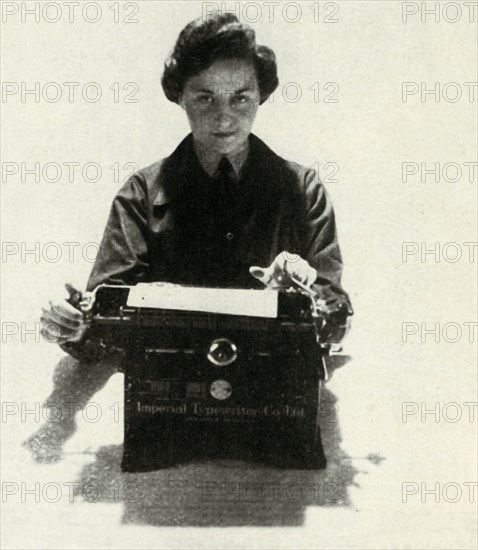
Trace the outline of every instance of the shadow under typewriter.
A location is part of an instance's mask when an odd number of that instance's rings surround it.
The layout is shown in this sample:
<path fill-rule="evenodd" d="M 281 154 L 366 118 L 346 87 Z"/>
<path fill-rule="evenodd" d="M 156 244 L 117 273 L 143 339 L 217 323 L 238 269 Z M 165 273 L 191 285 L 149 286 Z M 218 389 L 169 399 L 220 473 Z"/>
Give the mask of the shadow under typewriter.
<path fill-rule="evenodd" d="M 322 436 L 327 453 L 328 464 L 325 470 L 302 470 L 294 468 L 273 467 L 243 460 L 233 460 L 231 449 L 225 451 L 231 458 L 225 459 L 204 455 L 202 459 L 152 471 L 131 473 L 122 471 L 120 466 L 123 449 L 121 445 L 106 446 L 99 449 L 93 462 L 84 467 L 78 480 L 80 488 L 94 482 L 103 486 L 101 502 L 123 503 L 122 523 L 162 526 L 298 526 L 304 523 L 307 509 L 311 507 L 339 507 L 350 506 L 349 487 L 356 486 L 355 477 L 358 472 L 342 448 L 337 402 L 333 393 L 325 387 L 323 393 L 324 402 L 328 405 L 322 424 Z"/>
<path fill-rule="evenodd" d="M 322 402 L 320 418 L 322 439 L 327 457 L 327 468 L 320 470 L 302 470 L 295 468 L 274 467 L 273 462 L 279 458 L 279 453 L 267 467 L 257 461 L 247 460 L 247 454 L 257 455 L 252 440 L 244 438 L 242 446 L 232 441 L 232 431 L 218 442 L 199 438 L 196 433 L 195 441 L 200 445 L 192 454 L 192 440 L 188 440 L 179 432 L 173 433 L 184 453 L 175 464 L 152 471 L 131 473 L 122 471 L 121 463 L 124 452 L 124 445 L 110 445 L 101 447 L 95 452 L 93 461 L 83 467 L 77 479 L 79 490 L 90 485 L 103 487 L 100 495 L 92 495 L 94 502 L 121 504 L 123 508 L 122 523 L 161 526 L 270 526 L 274 525 L 291 526 L 303 524 L 307 507 L 341 507 L 350 505 L 349 488 L 356 485 L 355 477 L 358 472 L 341 446 L 340 417 L 337 399 L 328 387 L 322 389 Z M 116 369 L 113 361 L 99 363 L 96 370 L 85 377 L 84 366 L 66 356 L 58 367 L 54 381 L 54 393 L 46 400 L 62 400 L 86 403 L 94 392 L 98 391 Z M 154 460 L 167 456 L 164 464 L 174 457 L 163 439 Z M 329 377 L 345 358 L 336 356 L 327 362 Z M 283 436 L 281 432 L 268 433 L 266 439 L 275 441 Z M 238 453 L 243 455 L 240 460 L 232 460 Z M 44 441 L 46 446 L 54 441 Z M 197 455 L 190 461 L 191 454 Z"/>

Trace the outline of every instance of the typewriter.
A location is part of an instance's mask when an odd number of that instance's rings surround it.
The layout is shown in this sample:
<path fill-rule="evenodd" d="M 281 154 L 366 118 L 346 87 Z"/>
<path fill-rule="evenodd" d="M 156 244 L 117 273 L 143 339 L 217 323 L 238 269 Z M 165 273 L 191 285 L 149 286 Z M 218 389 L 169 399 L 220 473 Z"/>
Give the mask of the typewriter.
<path fill-rule="evenodd" d="M 302 291 L 257 290 L 191 287 L 153 283 L 131 286 L 100 285 L 83 308 L 90 325 L 90 333 L 104 344 L 125 349 L 125 391 L 123 471 L 132 472 L 153 470 L 200 458 L 231 457 L 283 467 L 308 469 L 325 467 L 326 462 L 320 438 L 319 413 L 321 383 L 327 376 L 324 359 L 329 344 L 321 341 L 320 335 L 325 321 L 312 296 Z"/>

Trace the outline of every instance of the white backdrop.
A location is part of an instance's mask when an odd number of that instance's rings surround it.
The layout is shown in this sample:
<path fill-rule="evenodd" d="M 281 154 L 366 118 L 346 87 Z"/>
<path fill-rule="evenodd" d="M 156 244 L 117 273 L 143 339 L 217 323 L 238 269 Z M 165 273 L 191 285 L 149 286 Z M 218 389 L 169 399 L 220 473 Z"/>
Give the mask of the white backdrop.
<path fill-rule="evenodd" d="M 4 547 L 11 548 L 243 547 L 372 548 L 472 548 L 476 539 L 473 524 L 477 509 L 466 489 L 476 482 L 476 416 L 468 416 L 476 400 L 476 332 L 470 323 L 476 322 L 476 168 L 476 125 L 477 87 L 476 16 L 472 3 L 391 1 L 277 3 L 271 22 L 271 3 L 119 2 L 80 3 L 70 21 L 65 2 L 38 3 L 38 22 L 23 10 L 35 8 L 35 2 L 4 2 L 2 32 L 2 313 L 3 319 L 2 400 L 30 404 L 42 400 L 50 390 L 52 369 L 62 353 L 24 330 L 35 327 L 41 305 L 68 280 L 85 285 L 95 248 L 100 239 L 112 199 L 133 163 L 141 168 L 169 154 L 189 130 L 182 109 L 166 100 L 159 85 L 163 62 L 183 26 L 206 10 L 232 8 L 255 28 L 258 42 L 274 48 L 278 61 L 280 84 L 272 99 L 261 107 L 253 131 L 280 155 L 308 166 L 318 165 L 334 205 L 345 266 L 344 281 L 356 311 L 344 351 L 353 358 L 329 383 L 339 402 L 343 447 L 357 469 L 356 486 L 349 488 L 352 506 L 341 508 L 308 507 L 301 529 L 241 530 L 240 540 L 231 530 L 168 530 L 167 539 L 150 529 L 120 525 L 121 504 L 30 506 L 11 496 L 4 510 Z M 71 458 L 58 470 L 32 464 L 17 444 L 35 429 L 35 422 L 12 415 L 3 419 L 3 480 L 74 479 L 80 463 Z M 86 423 L 75 437 L 77 449 L 121 441 L 120 427 Z M 422 493 L 422 482 L 429 486 L 455 484 L 438 502 Z M 116 401 L 121 391 L 121 380 L 115 377 L 98 399 Z M 360 458 L 374 452 L 386 459 L 376 466 Z M 103 93 L 97 102 L 88 102 L 81 94 L 99 90 Z M 404 500 L 404 482 L 419 492 Z M 66 82 L 79 83 L 70 102 Z M 438 403 L 438 417 L 420 414 Z M 30 529 L 18 531 L 19 522 L 27 514 Z M 78 163 L 71 183 L 67 163 Z M 452 489 L 458 486 L 464 492 L 454 503 Z M 421 255 L 425 247 L 437 249 L 439 255 Z M 37 87 L 40 93 L 22 96 L 22 90 Z M 437 337 L 423 332 L 439 323 Z M 422 170 L 437 164 L 437 177 Z M 33 169 L 39 162 L 39 177 L 23 171 Z M 424 12 L 438 4 L 437 15 Z M 416 412 L 403 418 L 402 409 Z M 55 183 L 58 164 L 62 175 Z M 52 102 L 59 89 L 62 98 Z M 95 166 L 102 174 L 95 180 Z"/>

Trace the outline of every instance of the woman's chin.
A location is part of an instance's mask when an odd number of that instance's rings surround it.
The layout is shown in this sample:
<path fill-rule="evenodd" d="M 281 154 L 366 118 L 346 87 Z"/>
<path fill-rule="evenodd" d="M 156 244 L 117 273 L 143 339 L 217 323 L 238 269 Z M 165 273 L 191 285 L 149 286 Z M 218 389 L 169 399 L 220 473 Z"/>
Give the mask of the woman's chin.
<path fill-rule="evenodd" d="M 232 154 L 239 151 L 245 147 L 246 138 L 237 139 L 235 136 L 235 139 L 229 138 L 216 138 L 210 145 L 210 149 L 222 155 Z"/>
<path fill-rule="evenodd" d="M 248 134 L 244 135 L 244 134 L 230 136 L 220 137 L 212 135 L 200 136 L 193 134 L 194 140 L 201 150 L 206 151 L 210 154 L 223 155 L 230 155 L 242 150 L 246 145 Z"/>

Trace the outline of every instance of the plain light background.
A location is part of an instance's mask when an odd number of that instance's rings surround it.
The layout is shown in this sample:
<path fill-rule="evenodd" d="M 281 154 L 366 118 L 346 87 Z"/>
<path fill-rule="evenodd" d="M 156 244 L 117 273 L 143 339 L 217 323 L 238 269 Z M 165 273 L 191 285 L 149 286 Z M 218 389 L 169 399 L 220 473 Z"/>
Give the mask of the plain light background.
<path fill-rule="evenodd" d="M 428 15 L 423 23 L 419 13 L 402 22 L 402 1 L 338 1 L 337 24 L 322 21 L 333 9 L 324 2 L 299 2 L 303 16 L 293 24 L 282 16 L 283 2 L 276 9 L 273 23 L 261 2 L 262 16 L 254 26 L 258 43 L 270 46 L 277 55 L 280 83 L 273 100 L 260 107 L 254 132 L 281 156 L 310 167 L 319 162 L 323 179 L 328 173 L 323 164 L 337 163 L 336 182 L 325 183 L 334 204 L 345 266 L 343 283 L 351 296 L 356 313 L 344 351 L 353 358 L 329 383 L 339 400 L 343 448 L 359 471 L 355 487 L 349 487 L 352 508 L 308 508 L 303 526 L 295 529 L 170 529 L 120 525 L 121 504 L 28 506 L 12 498 L 3 508 L 3 544 L 5 548 L 120 548 L 197 547 L 262 548 L 473 548 L 476 544 L 476 501 L 471 503 L 463 484 L 476 482 L 477 418 L 470 422 L 465 402 L 477 403 L 476 338 L 471 343 L 464 323 L 476 322 L 476 259 L 471 263 L 464 242 L 476 242 L 476 181 L 470 182 L 463 162 L 476 162 L 476 120 L 477 90 L 471 100 L 465 82 L 477 82 L 476 24 L 469 21 L 469 8 L 459 1 L 462 17 L 454 23 Z M 2 321 L 32 328 L 49 296 L 59 292 L 67 279 L 83 287 L 92 265 L 81 256 L 83 246 L 100 241 L 111 201 L 120 186 L 109 167 L 115 163 L 145 166 L 170 154 L 189 129 L 183 111 L 164 97 L 160 84 L 163 62 L 184 25 L 202 14 L 202 2 L 138 2 L 137 23 L 114 23 L 110 2 L 101 2 L 102 17 L 95 25 L 78 17 L 70 24 L 65 13 L 58 23 L 21 21 L 20 11 L 2 24 L 2 81 L 32 86 L 52 82 L 97 82 L 104 94 L 98 103 L 87 103 L 79 93 L 72 104 L 64 97 L 57 103 L 35 102 L 31 95 L 23 103 L 19 94 L 2 98 L 2 163 L 59 163 L 64 175 L 57 183 L 16 175 L 2 178 L 2 241 L 31 249 L 39 242 L 40 260 L 19 254 L 2 257 Z M 63 354 L 55 347 L 28 335 L 22 340 L 20 331 L 2 345 L 2 400 L 20 403 L 42 401 L 50 391 L 53 366 Z M 74 479 L 79 464 L 70 460 L 61 471 L 33 464 L 18 445 L 36 426 L 15 417 L 3 422 L 2 480 Z M 420 494 L 402 502 L 402 483 L 459 483 L 464 492 L 459 502 L 420 502 Z M 420 174 L 401 180 L 403 163 L 460 163 L 464 173 L 459 181 L 420 179 Z M 457 422 L 418 416 L 401 421 L 404 402 L 435 404 L 459 403 L 464 416 Z M 456 343 L 428 336 L 423 344 L 420 333 L 402 342 L 402 323 L 459 324 L 464 332 Z M 402 260 L 403 242 L 442 246 L 451 242 L 460 244 L 463 255 L 457 263 L 418 254 Z M 402 82 L 426 83 L 429 88 L 457 82 L 464 95 L 457 103 L 418 94 L 402 99 Z M 104 424 L 83 426 L 85 437 L 76 441 L 79 449 L 121 440 L 121 429 Z M 97 183 L 87 183 L 80 175 L 70 184 L 63 162 L 99 163 L 103 175 Z M 114 103 L 110 85 L 136 82 L 138 103 Z M 117 400 L 122 386 L 116 377 L 103 392 L 105 402 Z M 299 102 L 285 101 L 283 92 L 292 81 L 303 91 Z M 58 262 L 46 261 L 42 254 L 53 241 L 63 250 Z M 324 103 L 330 82 L 338 84 L 337 103 Z M 374 452 L 386 459 L 374 466 L 362 458 Z M 79 242 L 71 262 L 64 242 Z M 314 22 L 313 4 L 318 5 L 320 21 Z M 256 14 L 251 6 L 243 22 Z M 321 91 L 317 103 L 311 86 Z M 286 13 L 289 19 L 296 15 L 292 6 Z M 120 2 L 120 18 L 127 11 Z"/>

